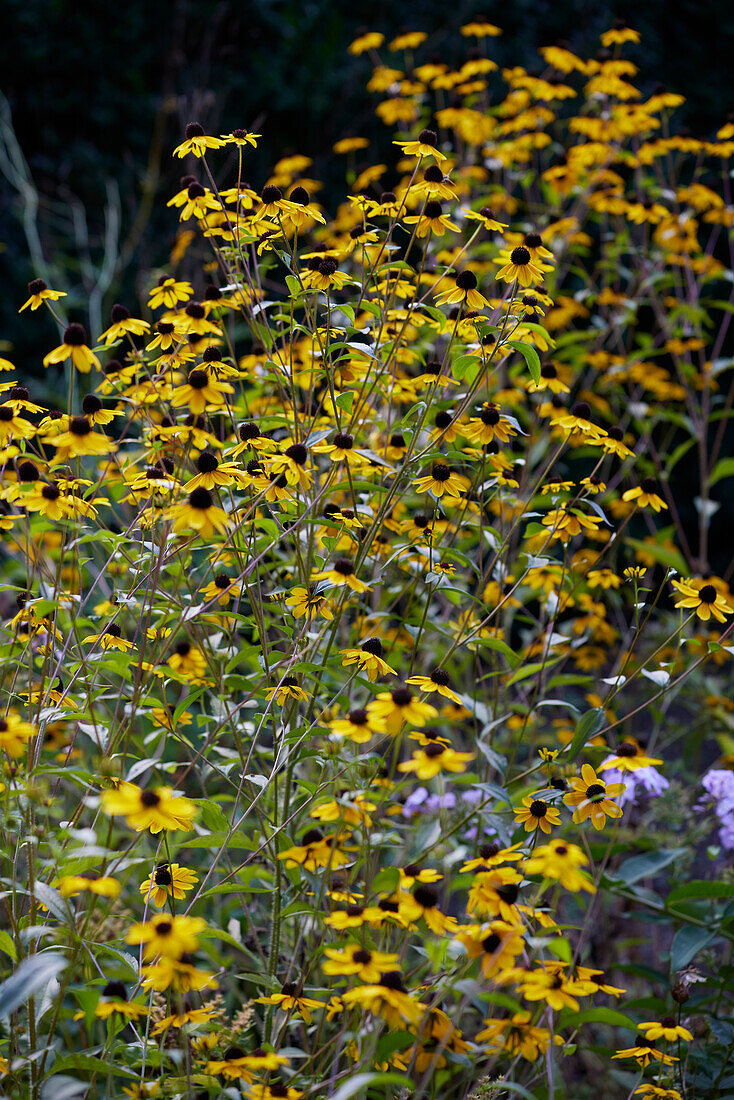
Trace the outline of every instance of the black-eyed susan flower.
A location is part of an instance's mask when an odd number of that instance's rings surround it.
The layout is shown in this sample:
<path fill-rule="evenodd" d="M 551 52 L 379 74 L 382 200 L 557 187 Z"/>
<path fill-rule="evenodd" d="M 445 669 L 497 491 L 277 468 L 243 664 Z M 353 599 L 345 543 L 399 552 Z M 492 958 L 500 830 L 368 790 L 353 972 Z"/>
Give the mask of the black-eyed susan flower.
<path fill-rule="evenodd" d="M 182 900 L 198 881 L 198 876 L 189 869 L 181 867 L 179 863 L 170 863 L 164 861 L 159 863 L 140 887 L 140 893 L 147 902 L 149 898 L 156 907 L 163 908 L 168 898 L 172 897 L 177 900 Z"/>
<path fill-rule="evenodd" d="M 206 135 L 202 126 L 197 122 L 190 122 L 185 129 L 185 140 L 174 149 L 173 155 L 182 158 L 190 154 L 202 159 L 208 149 L 215 150 L 225 145 L 225 140 L 211 136 Z"/>
<path fill-rule="evenodd" d="M 472 418 L 462 427 L 463 434 L 478 446 L 486 446 L 495 441 L 505 443 L 516 434 L 516 430 L 508 419 L 502 416 L 497 406 L 492 403 L 485 403 L 478 417 Z"/>
<path fill-rule="evenodd" d="M 658 1021 L 641 1022 L 637 1028 L 645 1034 L 645 1039 L 651 1042 L 662 1039 L 667 1042 L 673 1043 L 680 1039 L 689 1042 L 693 1040 L 693 1036 L 689 1029 L 684 1027 L 672 1016 L 667 1016 Z"/>
<path fill-rule="evenodd" d="M 461 704 L 461 699 L 451 687 L 451 680 L 449 675 L 444 669 L 436 668 L 428 676 L 416 675 L 407 678 L 406 683 L 419 687 L 421 691 L 428 693 L 435 692 L 457 704 Z"/>
<path fill-rule="evenodd" d="M 344 557 L 336 558 L 331 566 L 315 574 L 313 580 L 327 580 L 333 585 L 339 587 L 347 586 L 352 592 L 362 593 L 368 590 L 370 585 L 358 579 L 354 571 L 354 564 L 351 559 Z"/>
<path fill-rule="evenodd" d="M 154 964 L 141 967 L 142 985 L 159 993 L 171 989 L 176 993 L 185 994 L 195 991 L 199 992 L 206 989 L 216 989 L 218 985 L 213 973 L 196 967 L 190 954 L 185 953 L 179 958 L 162 955 Z M 165 919 L 162 915 L 159 919 Z"/>
<path fill-rule="evenodd" d="M 498 920 L 483 924 L 466 926 L 457 932 L 456 937 L 464 946 L 470 959 L 479 958 L 482 974 L 487 978 L 491 978 L 501 971 L 514 966 L 517 958 L 525 949 L 522 930 L 518 925 Z"/>
<path fill-rule="evenodd" d="M 430 492 L 436 497 L 458 497 L 468 486 L 468 481 L 464 476 L 457 473 L 449 466 L 443 463 L 433 463 L 430 472 L 414 480 L 413 484 L 418 492 Z"/>
<path fill-rule="evenodd" d="M 607 784 L 597 776 L 595 770 L 588 764 L 583 764 L 581 778 L 571 778 L 568 783 L 573 789 L 563 797 L 564 804 L 574 808 L 573 821 L 577 824 L 591 818 L 592 825 L 598 830 L 603 829 L 606 823 L 606 817 L 617 818 L 622 817 L 622 808 L 612 800 L 624 792 L 624 783 Z"/>
<path fill-rule="evenodd" d="M 415 751 L 410 760 L 398 764 L 398 770 L 407 773 L 414 772 L 417 778 L 423 780 L 431 779 L 442 772 L 461 773 L 465 770 L 467 765 L 474 757 L 475 753 L 463 753 L 453 750 L 450 746 L 438 741 L 434 741 Z"/>
<path fill-rule="evenodd" d="M 196 805 L 190 800 L 181 796 L 177 797 L 173 791 L 162 786 L 142 789 L 132 783 L 121 781 L 116 788 L 103 792 L 101 798 L 101 807 L 104 812 L 112 816 L 124 816 L 128 825 L 139 832 L 148 829 L 155 834 L 162 831 L 175 830 L 190 831 L 194 819 L 198 811 Z"/>
<path fill-rule="evenodd" d="M 471 270 L 465 270 L 458 273 L 455 277 L 455 287 L 451 290 L 440 292 L 436 297 L 437 304 L 464 304 L 467 309 L 479 311 L 489 307 L 489 303 L 477 288 L 478 284 L 477 276 Z"/>
<path fill-rule="evenodd" d="M 640 486 L 628 490 L 623 493 L 622 499 L 627 502 L 635 502 L 637 506 L 642 508 L 649 507 L 658 512 L 668 507 L 661 498 L 658 492 L 659 487 L 655 478 L 644 478 Z"/>
<path fill-rule="evenodd" d="M 417 158 L 430 157 L 439 162 L 445 160 L 447 156 L 438 150 L 438 137 L 435 131 L 428 129 L 423 129 L 417 139 L 407 140 L 397 140 L 392 143 L 401 147 L 403 155 Z"/>
<path fill-rule="evenodd" d="M 327 866 L 336 869 L 350 862 L 350 857 L 346 851 L 339 846 L 340 840 L 338 834 L 331 834 L 325 835 L 318 829 L 313 828 L 307 831 L 301 839 L 301 843 L 279 853 L 278 859 L 284 861 L 287 868 L 301 866 L 306 870 L 311 872 Z"/>
<path fill-rule="evenodd" d="M 277 685 L 267 689 L 264 696 L 269 700 L 273 698 L 282 705 L 286 703 L 290 700 L 301 701 L 311 698 L 311 694 L 299 685 L 297 677 L 291 676 L 284 676 Z"/>
<path fill-rule="evenodd" d="M 416 1025 L 423 1013 L 423 1006 L 406 992 L 402 977 L 399 971 L 387 971 L 381 975 L 376 983 L 356 987 L 342 994 L 343 1004 L 348 1008 L 357 1007 L 373 1015 L 380 1016 L 392 1029 L 403 1030 L 406 1024 Z"/>
<path fill-rule="evenodd" d="M 230 383 L 213 377 L 205 370 L 198 367 L 189 372 L 186 383 L 175 388 L 171 394 L 171 402 L 174 407 L 187 406 L 194 415 L 201 415 L 211 407 L 215 409 L 223 407 L 227 400 L 228 396 L 233 394 L 234 390 Z"/>
<path fill-rule="evenodd" d="M 346 667 L 353 664 L 357 665 L 358 672 L 366 672 L 368 678 L 373 682 L 379 676 L 392 674 L 396 676 L 396 672 L 383 658 L 383 647 L 379 638 L 367 638 L 360 643 L 358 648 L 339 650 L 342 657 L 342 665 Z"/>
<path fill-rule="evenodd" d="M 441 202 L 437 199 L 428 199 L 421 214 L 407 216 L 403 219 L 406 224 L 416 224 L 416 236 L 421 239 L 429 235 L 438 236 L 443 236 L 446 231 L 459 232 L 459 226 L 450 220 L 450 216 L 444 212 Z"/>
<path fill-rule="evenodd" d="M 633 1046 L 617 1051 L 612 1057 L 612 1059 L 634 1058 L 639 1066 L 644 1067 L 656 1061 L 662 1065 L 671 1065 L 678 1061 L 678 1058 L 657 1049 L 651 1041 L 641 1040 Z"/>
<path fill-rule="evenodd" d="M 237 128 L 227 134 L 220 135 L 220 140 L 226 144 L 232 144 L 241 147 L 248 145 L 253 148 L 257 148 L 257 141 L 261 136 L 261 134 L 253 133 L 241 128 Z"/>
<path fill-rule="evenodd" d="M 58 434 L 52 432 L 44 437 L 44 441 L 52 443 L 56 450 L 52 464 L 55 465 L 68 462 L 70 458 L 98 455 L 106 455 L 114 452 L 117 448 L 116 442 L 103 433 L 93 431 L 89 418 L 85 416 L 74 416 L 69 420 L 67 429 Z"/>
<path fill-rule="evenodd" d="M 143 335 L 149 331 L 150 325 L 146 321 L 132 317 L 129 310 L 120 304 L 114 304 L 111 310 L 111 325 L 100 335 L 100 340 L 109 346 L 126 335 Z"/>
<path fill-rule="evenodd" d="M 709 621 L 711 616 L 719 622 L 724 622 L 727 615 L 734 614 L 734 608 L 728 603 L 726 598 L 712 582 L 696 579 L 690 579 L 683 581 L 672 580 L 672 584 L 677 590 L 680 597 L 674 607 L 694 610 L 697 617 L 704 621 Z"/>
<path fill-rule="evenodd" d="M 524 245 L 519 245 L 510 251 L 506 250 L 501 253 L 497 261 L 501 266 L 496 276 L 507 283 L 514 283 L 516 279 L 521 287 L 528 287 L 534 284 L 541 283 L 543 278 L 543 271 L 533 259 L 530 250 Z"/>
<path fill-rule="evenodd" d="M 226 534 L 230 527 L 230 521 L 225 511 L 214 503 L 213 497 L 207 489 L 200 487 L 192 491 L 186 500 L 170 506 L 165 513 L 165 518 L 172 520 L 174 531 L 181 532 L 193 530 L 202 538 L 210 538 L 216 534 Z"/>
<path fill-rule="evenodd" d="M 458 926 L 456 920 L 451 916 L 442 913 L 438 906 L 439 894 L 433 887 L 427 884 L 420 884 L 410 893 L 402 893 L 398 895 L 401 915 L 410 922 L 414 922 L 422 918 L 430 929 L 438 935 L 454 934 Z"/>
<path fill-rule="evenodd" d="M 587 866 L 589 861 L 583 851 L 577 846 L 561 840 L 551 840 L 546 844 L 535 848 L 531 856 L 524 862 L 524 869 L 527 874 L 539 874 L 548 879 L 560 882 L 563 887 L 572 892 L 586 891 L 590 893 L 597 892 L 594 883 L 579 868 Z"/>
<path fill-rule="evenodd" d="M 159 956 L 172 959 L 180 959 L 183 955 L 195 951 L 198 946 L 198 936 L 206 927 L 206 922 L 200 917 L 178 916 L 160 914 L 153 917 L 150 921 L 134 924 L 128 931 L 125 938 L 126 943 L 136 945 L 143 944 L 143 958 L 149 962 Z"/>
<path fill-rule="evenodd" d="M 271 1080 L 267 1083 L 254 1083 L 249 1086 L 249 1094 L 250 1100 L 300 1100 L 304 1093 L 294 1087 L 275 1080 Z"/>
<path fill-rule="evenodd" d="M 288 982 L 283 984 L 280 991 L 266 997 L 256 998 L 256 1002 L 260 1004 L 272 1005 L 287 1013 L 295 1013 L 301 1015 L 307 1024 L 311 1024 L 311 1010 L 324 1008 L 324 1002 L 304 996 L 302 988 L 295 982 Z"/>
<path fill-rule="evenodd" d="M 663 763 L 662 759 L 650 757 L 633 738 L 626 738 L 622 743 L 618 745 L 615 753 L 604 760 L 597 770 L 601 772 L 612 767 L 619 772 L 633 772 L 642 768 L 655 767 Z"/>
<path fill-rule="evenodd" d="M 111 623 L 104 630 L 97 634 L 90 635 L 82 639 L 83 644 L 94 644 L 99 643 L 100 647 L 105 651 L 113 649 L 125 652 L 133 649 L 133 642 L 122 637 L 122 633 L 120 628 L 116 623 Z"/>
<path fill-rule="evenodd" d="M 306 587 L 298 586 L 290 590 L 285 599 L 285 604 L 290 610 L 294 618 L 306 617 L 311 618 L 319 615 L 328 620 L 333 620 L 333 613 L 322 585 L 312 584 Z"/>
<path fill-rule="evenodd" d="M 368 742 L 376 735 L 382 735 L 386 733 L 386 726 L 383 720 L 370 713 L 367 708 L 353 708 L 348 714 L 346 718 L 332 720 L 329 724 L 330 731 L 336 738 L 346 738 L 357 744 L 363 744 Z"/>
<path fill-rule="evenodd" d="M 490 1051 L 504 1050 L 510 1057 L 521 1057 L 530 1062 L 536 1062 L 539 1056 L 547 1051 L 552 1039 L 559 1044 L 563 1042 L 561 1035 L 553 1037 L 548 1029 L 531 1025 L 531 1012 L 521 1011 L 506 1019 L 485 1019 L 485 1028 L 476 1035 L 476 1041 L 488 1044 Z"/>
<path fill-rule="evenodd" d="M 30 281 L 27 288 L 29 296 L 17 312 L 22 312 L 29 307 L 31 311 L 35 311 L 42 305 L 44 301 L 56 301 L 63 297 L 67 296 L 65 292 L 57 291 L 50 289 L 43 279 L 38 278 Z"/>
<path fill-rule="evenodd" d="M 60 877 L 55 884 L 62 897 L 74 897 L 85 892 L 90 892 L 100 897 L 117 898 L 121 891 L 121 884 L 114 878 L 110 876 L 103 876 L 97 879 L 80 875 L 66 875 Z"/>
<path fill-rule="evenodd" d="M 368 718 L 384 722 L 386 732 L 392 736 L 397 735 L 406 723 L 419 728 L 438 716 L 438 711 L 431 705 L 418 699 L 406 686 L 400 685 L 390 691 L 381 693 L 367 705 Z"/>
<path fill-rule="evenodd" d="M 71 359 L 73 366 L 82 373 L 89 373 L 93 366 L 101 370 L 100 361 L 88 346 L 85 329 L 81 324 L 72 323 L 65 330 L 62 343 L 46 355 L 43 360 L 44 367 L 64 362 L 68 359 Z"/>
<path fill-rule="evenodd" d="M 539 828 L 544 832 L 550 834 L 552 826 L 560 825 L 560 815 L 558 810 L 547 802 L 532 795 L 528 795 L 523 798 L 521 806 L 515 809 L 515 821 L 523 824 L 525 832 L 532 832 Z"/>
<path fill-rule="evenodd" d="M 200 648 L 187 640 L 180 640 L 168 657 L 168 664 L 173 671 L 185 678 L 193 681 L 198 680 L 205 674 L 207 667 L 206 657 Z"/>
<path fill-rule="evenodd" d="M 134 1020 L 149 1015 L 149 1005 L 127 1001 L 125 986 L 122 982 L 114 980 L 109 982 L 104 986 L 101 997 L 95 1009 L 95 1016 L 100 1019 L 107 1019 L 116 1013 L 128 1020 Z"/>
<path fill-rule="evenodd" d="M 154 310 L 163 306 L 169 309 L 174 309 L 179 302 L 187 302 L 193 294 L 193 287 L 189 282 L 163 276 L 150 293 L 148 303 L 150 309 Z"/>
<path fill-rule="evenodd" d="M 151 1034 L 159 1035 L 171 1028 L 182 1028 L 188 1025 L 195 1027 L 210 1022 L 215 1014 L 211 1008 L 188 1008 L 184 1011 L 175 1012 L 163 1018 L 151 1030 Z"/>
<path fill-rule="evenodd" d="M 330 976 L 354 976 L 367 985 L 378 982 L 382 973 L 396 969 L 398 964 L 398 955 L 369 950 L 355 943 L 340 949 L 326 947 L 324 950 L 325 960 L 322 964 L 323 972 Z"/>

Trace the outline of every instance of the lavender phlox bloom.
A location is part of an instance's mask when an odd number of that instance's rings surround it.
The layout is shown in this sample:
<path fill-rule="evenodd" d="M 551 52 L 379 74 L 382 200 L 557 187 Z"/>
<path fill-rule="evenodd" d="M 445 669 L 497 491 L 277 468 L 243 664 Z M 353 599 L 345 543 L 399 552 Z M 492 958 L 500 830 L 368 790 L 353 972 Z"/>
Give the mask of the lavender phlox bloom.
<path fill-rule="evenodd" d="M 700 801 L 696 808 L 701 809 L 712 802 L 720 825 L 719 836 L 722 847 L 727 850 L 734 849 L 734 772 L 726 769 L 712 769 L 702 778 L 702 784 L 709 797 Z"/>

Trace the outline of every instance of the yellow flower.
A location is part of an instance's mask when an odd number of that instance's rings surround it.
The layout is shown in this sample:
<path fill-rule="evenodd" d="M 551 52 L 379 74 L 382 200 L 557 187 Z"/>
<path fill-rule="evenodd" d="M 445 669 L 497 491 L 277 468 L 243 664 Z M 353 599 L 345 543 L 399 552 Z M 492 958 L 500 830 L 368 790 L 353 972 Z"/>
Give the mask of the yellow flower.
<path fill-rule="evenodd" d="M 667 506 L 657 492 L 658 485 L 656 480 L 650 477 L 644 479 L 640 486 L 626 491 L 621 498 L 626 502 L 635 501 L 639 507 L 651 507 L 654 511 L 659 512 L 663 509 L 667 510 Z"/>
<path fill-rule="evenodd" d="M 154 916 L 149 922 L 134 924 L 129 930 L 124 941 L 129 944 L 144 944 L 143 957 L 148 963 L 158 956 L 170 959 L 180 959 L 182 955 L 194 952 L 198 946 L 198 934 L 206 928 L 206 922 L 200 917 L 176 916 L 162 914 Z"/>
<path fill-rule="evenodd" d="M 173 155 L 182 158 L 192 153 L 197 158 L 203 157 L 208 149 L 216 150 L 226 144 L 225 140 L 205 135 L 203 128 L 199 123 L 193 122 L 187 125 L 185 131 L 186 140 L 174 149 Z"/>
<path fill-rule="evenodd" d="M 279 684 L 266 690 L 265 695 L 268 700 L 275 698 L 278 703 L 283 704 L 292 699 L 298 701 L 311 698 L 311 694 L 300 686 L 296 677 L 292 676 L 284 676 L 279 683 Z"/>
<path fill-rule="evenodd" d="M 220 507 L 215 505 L 211 493 L 202 486 L 192 491 L 187 500 L 171 506 L 166 510 L 166 518 L 172 520 L 174 531 L 181 532 L 193 529 L 201 538 L 210 538 L 217 533 L 224 535 L 230 528 L 230 522 L 226 512 Z"/>
<path fill-rule="evenodd" d="M 384 722 L 386 732 L 393 736 L 398 734 L 406 722 L 417 727 L 424 727 L 428 721 L 438 716 L 438 711 L 433 706 L 416 698 L 407 687 L 400 685 L 391 691 L 378 694 L 377 698 L 369 703 L 367 707 L 368 718 Z"/>
<path fill-rule="evenodd" d="M 53 460 L 53 465 L 66 464 L 70 458 L 91 455 L 107 455 L 117 450 L 117 444 L 103 433 L 93 432 L 89 417 L 83 416 L 75 416 L 70 419 L 67 430 L 57 435 L 51 433 L 44 437 L 44 441 L 53 444 L 56 450 L 55 456 Z"/>
<path fill-rule="evenodd" d="M 461 706 L 461 698 L 454 692 L 450 686 L 451 681 L 448 673 L 440 668 L 436 668 L 427 676 L 416 675 L 407 678 L 406 683 L 420 688 L 422 692 L 430 693 L 435 692 Z"/>
<path fill-rule="evenodd" d="M 384 35 L 378 32 L 368 32 L 355 39 L 348 47 L 348 52 L 356 57 L 368 51 L 377 49 L 384 43 Z"/>
<path fill-rule="evenodd" d="M 398 765 L 398 770 L 406 773 L 415 772 L 417 778 L 424 780 L 432 778 L 443 771 L 455 773 L 460 773 L 464 771 L 467 764 L 474 758 L 475 754 L 457 752 L 442 742 L 434 741 L 414 752 L 411 760 L 403 762 Z"/>
<path fill-rule="evenodd" d="M 438 139 L 436 132 L 429 129 L 423 129 L 417 139 L 405 141 L 393 141 L 402 149 L 404 156 L 421 157 L 432 157 L 439 162 L 446 159 L 446 155 L 440 152 L 437 147 Z"/>
<path fill-rule="evenodd" d="M 179 830 L 190 831 L 193 820 L 198 811 L 194 803 L 187 798 L 175 796 L 173 791 L 164 787 L 142 789 L 131 783 L 122 781 L 115 789 L 103 792 L 101 798 L 102 811 L 112 816 L 120 815 L 126 818 L 127 824 L 139 832 L 148 829 L 155 834 L 165 830 Z"/>
<path fill-rule="evenodd" d="M 462 303 L 470 310 L 480 310 L 489 307 L 489 301 L 478 291 L 478 281 L 476 275 L 471 270 L 465 270 L 458 273 L 455 278 L 455 289 L 439 293 L 436 297 L 437 304 L 455 304 Z"/>
<path fill-rule="evenodd" d="M 575 807 L 573 818 L 574 823 L 578 824 L 590 818 L 595 829 L 600 830 L 604 828 L 607 815 L 611 818 L 618 818 L 622 816 L 622 810 L 612 799 L 623 793 L 625 787 L 624 783 L 606 784 L 597 776 L 595 770 L 588 764 L 583 764 L 581 778 L 571 778 L 568 784 L 574 789 L 563 797 L 563 801 L 567 806 Z"/>
<path fill-rule="evenodd" d="M 312 998 L 304 997 L 301 990 L 295 982 L 288 982 L 283 985 L 280 992 L 267 997 L 256 998 L 256 1003 L 271 1005 L 275 1006 L 285 1012 L 298 1012 L 307 1024 L 311 1024 L 311 1009 L 324 1008 L 324 1003 Z"/>
<path fill-rule="evenodd" d="M 117 1013 L 127 1019 L 137 1019 L 148 1015 L 150 1010 L 146 1004 L 130 1002 L 126 999 L 126 991 L 122 982 L 113 980 L 107 983 L 103 989 L 102 996 L 95 1009 L 95 1016 L 100 1019 L 107 1019 L 115 1013 Z M 80 1013 L 80 1018 L 83 1018 L 83 1013 Z"/>
<path fill-rule="evenodd" d="M 368 742 L 373 736 L 385 734 L 386 730 L 385 722 L 369 712 L 367 708 L 356 708 L 351 710 L 346 718 L 330 722 L 329 727 L 333 735 L 339 738 L 348 738 L 358 745 Z"/>
<path fill-rule="evenodd" d="M 76 896 L 83 892 L 88 891 L 102 897 L 117 898 L 121 891 L 121 885 L 116 879 L 106 876 L 96 879 L 87 878 L 82 875 L 68 875 L 62 877 L 57 881 L 56 886 L 62 897 L 71 897 Z"/>
<path fill-rule="evenodd" d="M 616 754 L 606 759 L 598 768 L 599 772 L 612 768 L 624 772 L 633 772 L 639 768 L 654 767 L 663 763 L 662 759 L 648 757 L 633 738 L 627 738 L 617 747 Z"/>
<path fill-rule="evenodd" d="M 687 1042 L 693 1041 L 693 1035 L 688 1029 L 677 1023 L 674 1017 L 667 1016 L 658 1021 L 641 1022 L 638 1026 L 638 1030 L 644 1031 L 646 1041 L 653 1042 L 662 1038 L 667 1042 L 674 1042 L 681 1038 Z"/>
<path fill-rule="evenodd" d="M 4 750 L 10 757 L 17 758 L 24 752 L 28 741 L 32 738 L 37 736 L 38 731 L 32 724 L 24 720 L 13 711 L 9 711 L 6 715 L 0 718 L 0 750 Z"/>
<path fill-rule="evenodd" d="M 465 477 L 456 473 L 447 465 L 443 463 L 433 463 L 430 474 L 416 478 L 413 483 L 418 492 L 430 492 L 436 497 L 459 497 L 462 491 L 467 488 L 469 483 Z"/>
<path fill-rule="evenodd" d="M 101 369 L 99 360 L 87 345 L 87 337 L 82 324 L 72 323 L 65 330 L 62 344 L 47 354 L 43 360 L 44 367 L 54 364 L 59 364 L 70 358 L 74 367 L 82 373 L 90 373 L 92 366 Z"/>
<path fill-rule="evenodd" d="M 66 292 L 55 291 L 49 288 L 43 279 L 37 278 L 28 283 L 28 291 L 29 297 L 23 305 L 19 308 L 19 313 L 30 307 L 31 311 L 35 311 L 42 305 L 43 301 L 54 301 L 66 296 Z"/>
<path fill-rule="evenodd" d="M 719 622 L 724 622 L 727 615 L 734 613 L 734 608 L 728 604 L 725 598 L 717 589 L 713 583 L 689 579 L 685 581 L 672 581 L 673 586 L 677 589 L 682 598 L 675 604 L 676 608 L 694 609 L 698 618 L 707 622 L 712 616 Z"/>
<path fill-rule="evenodd" d="M 146 901 L 150 899 L 155 906 L 162 909 L 169 897 L 179 900 L 185 899 L 186 894 L 199 881 L 197 875 L 189 869 L 183 868 L 177 863 L 170 864 L 166 861 L 158 863 L 155 869 L 140 886 L 140 893 Z"/>
<path fill-rule="evenodd" d="M 391 674 L 396 675 L 396 671 L 382 658 L 383 649 L 381 641 L 377 638 L 368 638 L 360 643 L 359 648 L 339 650 L 344 668 L 356 663 L 358 671 L 364 671 L 372 682 L 379 676 Z"/>
<path fill-rule="evenodd" d="M 549 834 L 552 826 L 560 824 L 560 815 L 558 810 L 544 801 L 528 794 L 522 800 L 522 806 L 515 810 L 515 821 L 524 824 L 525 832 L 531 832 L 539 827 L 544 832 Z"/>
<path fill-rule="evenodd" d="M 335 560 L 330 568 L 314 574 L 313 580 L 329 580 L 334 586 L 347 586 L 356 593 L 364 593 L 370 586 L 356 577 L 353 563 L 350 558 L 340 557 Z"/>
<path fill-rule="evenodd" d="M 409 996 L 406 991 L 399 971 L 389 971 L 382 974 L 378 982 L 357 987 L 342 994 L 343 1004 L 348 1008 L 356 1007 L 384 1019 L 388 1026 L 396 1030 L 405 1030 L 405 1025 L 413 1026 L 417 1024 L 424 1010 L 422 1005 Z"/>
<path fill-rule="evenodd" d="M 349 944 L 344 949 L 324 948 L 326 959 L 321 965 L 325 974 L 332 975 L 357 976 L 362 983 L 369 984 L 379 982 L 380 976 L 383 972 L 396 969 L 398 962 L 398 955 L 368 950 L 358 944 Z"/>
<path fill-rule="evenodd" d="M 133 648 L 133 643 L 122 637 L 120 627 L 113 623 L 96 635 L 90 635 L 82 639 L 83 644 L 99 642 L 101 648 L 105 651 L 114 649 L 125 652 Z"/>
<path fill-rule="evenodd" d="M 108 347 L 127 334 L 134 335 L 142 335 L 149 332 L 150 326 L 146 321 L 131 317 L 129 310 L 119 304 L 114 304 L 111 311 L 111 326 L 99 337 Z"/>
<path fill-rule="evenodd" d="M 539 874 L 548 879 L 559 881 L 564 888 L 572 892 L 584 890 L 590 893 L 596 893 L 596 887 L 586 874 L 580 872 L 578 868 L 588 865 L 588 859 L 578 846 L 559 840 L 552 840 L 548 844 L 537 847 L 530 858 L 525 861 L 524 869 L 527 874 Z"/>
<path fill-rule="evenodd" d="M 456 938 L 465 946 L 469 959 L 480 958 L 482 974 L 487 978 L 491 978 L 501 971 L 514 966 L 516 958 L 525 950 L 521 927 L 498 919 L 487 924 L 468 926 L 459 931 Z"/>
<path fill-rule="evenodd" d="M 329 621 L 333 620 L 333 613 L 324 592 L 319 591 L 319 586 L 313 584 L 306 587 L 298 586 L 292 589 L 284 602 L 291 610 L 291 614 L 296 618 L 304 616 L 311 618 L 318 614 Z"/>
<path fill-rule="evenodd" d="M 543 270 L 534 262 L 529 248 L 524 245 L 519 245 L 510 252 L 504 251 L 496 261 L 502 265 L 497 274 L 498 278 L 508 283 L 513 283 L 516 279 L 521 287 L 528 287 L 536 283 L 542 282 L 543 276 Z"/>

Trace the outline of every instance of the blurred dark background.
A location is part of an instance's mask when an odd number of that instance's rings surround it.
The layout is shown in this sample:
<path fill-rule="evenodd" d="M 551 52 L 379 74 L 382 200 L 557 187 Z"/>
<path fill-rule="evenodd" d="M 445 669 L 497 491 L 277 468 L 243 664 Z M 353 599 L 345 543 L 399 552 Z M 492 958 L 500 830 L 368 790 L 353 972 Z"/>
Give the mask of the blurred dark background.
<path fill-rule="evenodd" d="M 696 136 L 710 137 L 734 108 L 731 59 L 734 52 L 734 6 L 730 0 L 648 0 L 644 4 L 623 0 L 514 0 L 510 5 L 493 0 L 414 0 L 407 4 L 334 0 L 175 0 L 165 4 L 133 0 L 122 6 L 98 0 L 4 0 L 0 75 L 0 351 L 34 379 L 38 396 L 59 380 L 44 373 L 40 358 L 55 342 L 55 327 L 45 311 L 17 317 L 30 277 L 42 274 L 71 293 L 63 303 L 69 316 L 98 330 L 107 323 L 110 305 L 118 299 L 132 309 L 142 309 L 151 272 L 168 261 L 178 222 L 164 202 L 177 190 L 179 177 L 191 165 L 171 158 L 188 121 L 198 120 L 214 135 L 240 126 L 263 134 L 258 150 L 247 154 L 248 181 L 259 190 L 278 158 L 298 151 L 314 158 L 306 174 L 325 181 L 318 197 L 331 212 L 344 196 L 345 158 L 331 155 L 333 141 L 352 133 L 374 142 L 361 166 L 394 157 L 393 132 L 373 116 L 377 99 L 364 89 L 372 67 L 370 58 L 349 56 L 346 46 L 365 29 L 382 31 L 388 40 L 403 29 L 424 30 L 430 35 L 418 58 L 437 56 L 450 63 L 463 59 L 472 44 L 457 33 L 461 24 L 482 14 L 504 29 L 502 37 L 491 40 L 491 55 L 501 66 L 521 64 L 533 72 L 543 69 L 536 47 L 563 41 L 584 57 L 599 50 L 599 35 L 620 17 L 641 33 L 641 43 L 624 51 L 640 68 L 638 83 L 646 93 L 659 81 L 688 100 L 675 117 Z M 382 49 L 383 60 L 401 68 L 404 56 Z M 218 153 L 222 180 L 235 163 Z"/>

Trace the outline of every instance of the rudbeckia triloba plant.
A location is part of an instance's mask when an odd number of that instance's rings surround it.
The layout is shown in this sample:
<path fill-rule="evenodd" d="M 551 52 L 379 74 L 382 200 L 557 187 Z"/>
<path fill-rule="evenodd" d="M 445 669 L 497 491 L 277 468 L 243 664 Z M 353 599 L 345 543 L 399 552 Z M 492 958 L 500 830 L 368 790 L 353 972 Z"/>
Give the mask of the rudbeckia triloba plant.
<path fill-rule="evenodd" d="M 140 275 L 141 301 L 112 303 L 108 326 L 96 333 L 72 296 L 36 277 L 17 303 L 25 324 L 58 323 L 43 360 L 45 404 L 10 349 L 0 363 L 1 763 L 0 1092 L 15 1097 L 69 1096 L 436 1097 L 726 1096 L 732 1094 L 734 767 L 730 558 L 716 513 L 731 495 L 732 361 L 725 347 L 732 308 L 730 163 L 734 126 L 694 139 L 676 126 L 681 97 L 637 74 L 637 32 L 615 25 L 591 59 L 558 47 L 540 49 L 538 75 L 493 60 L 499 28 L 478 18 L 457 34 L 457 66 L 433 57 L 420 27 L 387 43 L 376 30 L 352 43 L 353 65 L 363 68 L 394 155 L 376 165 L 365 134 L 335 135 L 335 159 L 348 172 L 341 202 L 324 202 L 308 150 L 267 166 L 249 129 L 214 135 L 194 121 L 173 151 L 188 173 L 168 204 L 180 231 L 167 269 Z"/>

